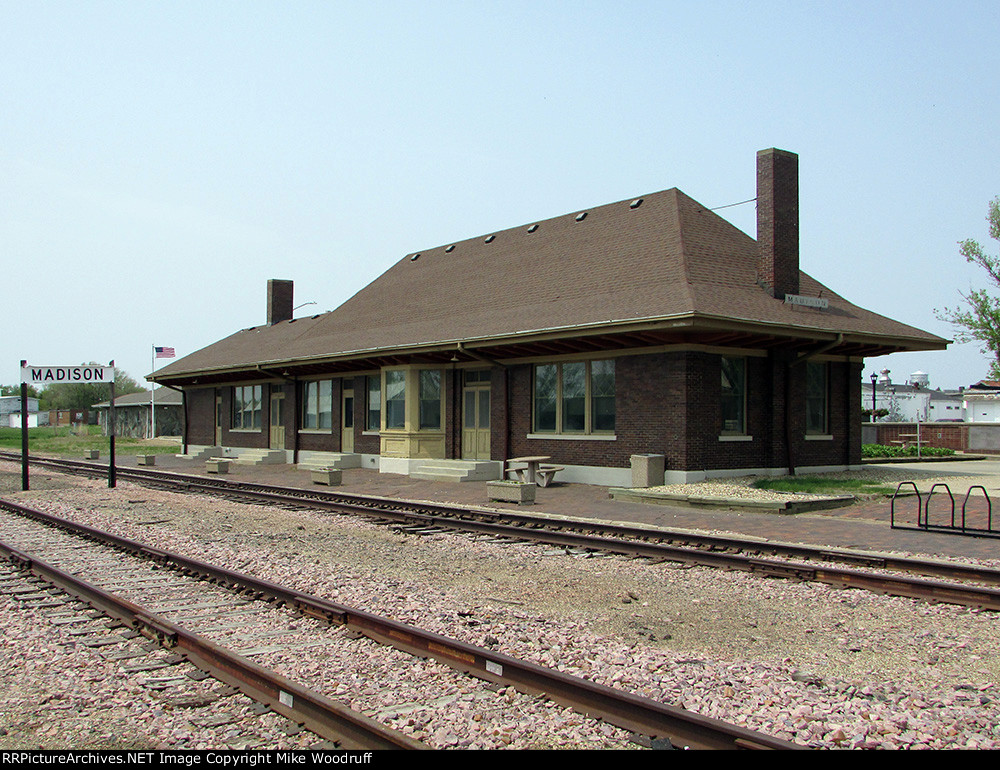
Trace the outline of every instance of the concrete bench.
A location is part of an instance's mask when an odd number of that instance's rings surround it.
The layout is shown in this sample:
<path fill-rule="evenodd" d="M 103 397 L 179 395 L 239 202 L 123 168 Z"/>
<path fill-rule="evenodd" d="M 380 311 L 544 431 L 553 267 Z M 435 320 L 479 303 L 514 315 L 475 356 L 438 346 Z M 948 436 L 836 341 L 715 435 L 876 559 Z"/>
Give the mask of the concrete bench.
<path fill-rule="evenodd" d="M 137 455 L 137 464 L 140 465 L 152 466 L 155 465 L 155 455 L 145 454 Z"/>
<path fill-rule="evenodd" d="M 83 459 L 88 460 L 95 460 L 99 459 L 100 455 L 100 450 L 91 449 L 93 450 L 85 450 L 83 454 Z"/>
<path fill-rule="evenodd" d="M 206 469 L 208 473 L 219 474 L 227 474 L 229 471 L 229 467 L 232 460 L 219 458 L 211 458 L 206 461 Z"/>
<path fill-rule="evenodd" d="M 564 466 L 540 466 L 536 472 L 536 480 L 539 485 L 546 488 L 558 471 L 564 470 Z"/>
<path fill-rule="evenodd" d="M 521 463 L 508 463 L 507 472 L 507 478 L 511 480 L 517 480 L 524 481 L 525 472 L 528 468 L 527 464 Z"/>

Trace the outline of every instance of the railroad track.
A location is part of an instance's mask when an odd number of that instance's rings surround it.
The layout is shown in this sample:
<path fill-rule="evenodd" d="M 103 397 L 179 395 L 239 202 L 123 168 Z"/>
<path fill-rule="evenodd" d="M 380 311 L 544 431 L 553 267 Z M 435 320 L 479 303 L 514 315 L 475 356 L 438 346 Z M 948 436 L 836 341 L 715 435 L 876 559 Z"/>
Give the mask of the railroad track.
<path fill-rule="evenodd" d="M 839 549 L 612 524 L 553 518 L 529 513 L 283 487 L 210 478 L 194 475 L 123 467 L 118 475 L 137 483 L 175 491 L 219 495 L 244 502 L 307 508 L 368 517 L 418 534 L 454 530 L 549 545 L 748 572 L 767 577 L 812 582 L 922 600 L 996 611 L 1000 610 L 1000 570 L 945 561 L 892 556 Z M 79 461 L 32 458 L 32 462 L 56 470 L 93 476 L 106 474 L 106 466 Z M 20 455 L 0 453 L 2 459 L 20 460 Z"/>
<path fill-rule="evenodd" d="M 354 694 L 366 684 L 382 694 L 399 687 L 399 652 L 432 659 L 447 666 L 448 688 L 465 687 L 483 711 L 507 708 L 489 684 L 515 688 L 526 696 L 519 708 L 529 708 L 542 696 L 646 738 L 650 746 L 713 749 L 753 748 L 778 749 L 803 748 L 794 744 L 454 640 L 410 626 L 55 517 L 2 500 L 0 551 L 9 562 L 87 602 L 261 702 L 340 746 L 364 748 L 422 748 L 421 744 L 378 720 L 340 705 L 334 697 L 294 682 L 274 670 L 293 667 L 301 671 L 304 658 L 316 655 L 312 667 L 328 678 L 343 648 L 363 644 L 380 649 L 388 662 L 371 653 L 363 675 L 344 670 L 335 676 Z M 431 703 L 440 697 L 440 681 L 409 683 L 421 689 L 418 703 Z M 379 667 L 384 667 L 386 680 L 371 684 Z M 289 623 L 288 610 L 295 610 L 296 623 Z M 250 663 L 250 657 L 268 662 Z"/>

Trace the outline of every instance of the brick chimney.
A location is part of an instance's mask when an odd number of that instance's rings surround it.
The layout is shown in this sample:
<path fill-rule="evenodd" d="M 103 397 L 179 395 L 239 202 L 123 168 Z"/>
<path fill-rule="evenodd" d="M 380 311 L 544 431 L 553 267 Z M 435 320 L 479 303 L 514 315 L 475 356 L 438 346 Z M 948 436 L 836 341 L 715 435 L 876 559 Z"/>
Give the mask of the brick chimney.
<path fill-rule="evenodd" d="M 786 294 L 797 294 L 799 290 L 798 180 L 798 156 L 794 153 L 772 148 L 757 152 L 757 239 L 759 252 L 758 265 L 758 282 L 776 298 L 783 299 Z"/>
<path fill-rule="evenodd" d="M 267 283 L 267 324 L 270 325 L 291 319 L 293 315 L 293 280 L 269 279 Z"/>

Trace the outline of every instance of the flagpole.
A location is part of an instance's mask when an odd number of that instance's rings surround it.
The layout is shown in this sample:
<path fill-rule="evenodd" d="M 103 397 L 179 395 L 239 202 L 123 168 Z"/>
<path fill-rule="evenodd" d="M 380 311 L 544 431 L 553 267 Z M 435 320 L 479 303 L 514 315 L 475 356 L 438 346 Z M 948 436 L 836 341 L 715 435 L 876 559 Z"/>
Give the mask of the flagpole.
<path fill-rule="evenodd" d="M 155 381 L 151 385 L 151 431 L 150 438 L 154 440 L 155 436 Z M 155 375 L 155 344 L 151 351 L 151 370 Z"/>

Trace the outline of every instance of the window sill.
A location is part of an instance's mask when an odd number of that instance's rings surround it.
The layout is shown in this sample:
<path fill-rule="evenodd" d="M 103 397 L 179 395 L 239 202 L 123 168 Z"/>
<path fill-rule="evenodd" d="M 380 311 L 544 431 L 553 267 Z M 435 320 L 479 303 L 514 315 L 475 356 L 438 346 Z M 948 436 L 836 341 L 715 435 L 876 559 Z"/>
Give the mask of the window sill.
<path fill-rule="evenodd" d="M 334 429 L 303 429 L 298 430 L 300 434 L 325 435 L 332 435 Z"/>
<path fill-rule="evenodd" d="M 751 435 L 737 434 L 725 434 L 718 437 L 719 442 L 749 442 L 753 441 L 753 437 Z"/>
<path fill-rule="evenodd" d="M 234 428 L 229 430 L 230 433 L 234 433 L 255 434 L 263 432 L 261 428 L 253 428 L 249 429 L 239 428 Z"/>
<path fill-rule="evenodd" d="M 362 433 L 363 436 L 378 436 L 380 435 L 380 431 L 365 430 Z"/>
<path fill-rule="evenodd" d="M 614 434 L 586 434 L 530 433 L 526 435 L 526 439 L 545 439 L 558 440 L 581 441 L 616 441 L 618 437 Z"/>
<path fill-rule="evenodd" d="M 807 434 L 803 437 L 808 441 L 832 441 L 834 437 L 828 434 Z"/>

